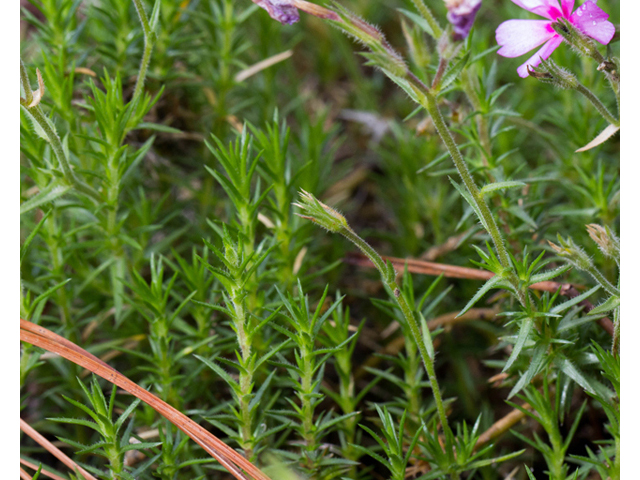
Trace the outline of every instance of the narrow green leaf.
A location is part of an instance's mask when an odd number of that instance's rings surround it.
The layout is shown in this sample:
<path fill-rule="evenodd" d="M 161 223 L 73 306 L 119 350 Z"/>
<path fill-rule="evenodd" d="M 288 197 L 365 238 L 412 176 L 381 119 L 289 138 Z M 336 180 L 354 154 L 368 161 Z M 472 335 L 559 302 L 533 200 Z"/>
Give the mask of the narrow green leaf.
<path fill-rule="evenodd" d="M 464 314 L 478 302 L 482 296 L 484 296 L 490 289 L 494 288 L 498 288 L 501 280 L 501 276 L 495 275 L 486 282 L 478 291 L 467 304 L 463 309 L 457 316 L 457 318 Z"/>
<path fill-rule="evenodd" d="M 525 465 L 525 469 L 529 478 L 529 480 L 536 480 L 535 476 L 533 475 L 531 471 L 527 465 Z"/>
<path fill-rule="evenodd" d="M 37 235 L 46 220 L 49 216 L 53 210 L 49 210 L 44 214 L 42 218 L 34 228 L 25 240 L 20 250 L 20 264 L 21 266 L 25 256 L 31 243 Z"/>
<path fill-rule="evenodd" d="M 24 202 L 20 206 L 20 215 L 21 215 L 41 206 L 52 202 L 68 193 L 74 187 L 66 185 L 61 185 L 56 182 L 52 182 L 37 194 Z"/>
<path fill-rule="evenodd" d="M 620 297 L 615 295 L 609 297 L 606 301 L 602 303 L 590 311 L 589 310 L 589 315 L 601 315 L 609 312 L 615 309 L 620 306 Z"/>
<path fill-rule="evenodd" d="M 483 226 L 485 230 L 489 231 L 488 227 L 484 221 L 484 219 L 476 204 L 476 203 L 470 193 L 464 188 L 456 182 L 449 176 L 449 180 L 460 194 L 472 208 L 476 215 L 476 216 Z"/>
<path fill-rule="evenodd" d="M 482 196 L 492 192 L 500 190 L 526 186 L 526 183 L 518 181 L 507 181 L 503 182 L 490 183 L 482 187 L 481 192 Z"/>
<path fill-rule="evenodd" d="M 554 359 L 554 362 L 558 368 L 577 383 L 585 390 L 593 395 L 606 399 L 612 398 L 614 394 L 608 389 L 594 379 L 590 378 L 585 375 L 567 358 L 564 355 L 560 354 Z"/>
<path fill-rule="evenodd" d="M 561 275 L 571 269 L 571 267 L 568 263 L 562 266 L 552 270 L 545 271 L 535 275 L 531 276 L 529 284 L 533 284 L 545 281 L 548 281 Z"/>
<path fill-rule="evenodd" d="M 457 78 L 460 74 L 466 65 L 470 57 L 470 52 L 467 52 L 459 61 L 446 71 L 439 85 L 438 90 L 443 90 Z"/>
<path fill-rule="evenodd" d="M 238 386 L 238 383 L 234 380 L 232 378 L 225 370 L 210 360 L 205 358 L 198 355 L 193 355 L 197 358 L 204 363 L 212 370 L 225 380 L 232 388 Z"/>
<path fill-rule="evenodd" d="M 403 14 L 434 39 L 436 38 L 429 24 L 423 17 L 403 8 L 396 9 Z"/>
<path fill-rule="evenodd" d="M 601 288 L 599 285 L 594 287 L 588 291 L 565 302 L 556 306 L 551 309 L 551 313 L 557 314 L 565 311 L 581 302 L 589 297 L 594 293 Z"/>
<path fill-rule="evenodd" d="M 519 333 L 515 344 L 512 352 L 503 370 L 503 372 L 507 371 L 512 365 L 519 355 L 525 343 L 528 338 L 533 326 L 533 319 L 527 318 L 522 321 Z"/>
<path fill-rule="evenodd" d="M 511 459 L 520 455 L 526 451 L 525 449 L 510 453 L 502 456 L 484 460 L 480 460 L 472 463 L 465 467 L 469 470 L 482 467 L 491 465 L 505 461 Z"/>

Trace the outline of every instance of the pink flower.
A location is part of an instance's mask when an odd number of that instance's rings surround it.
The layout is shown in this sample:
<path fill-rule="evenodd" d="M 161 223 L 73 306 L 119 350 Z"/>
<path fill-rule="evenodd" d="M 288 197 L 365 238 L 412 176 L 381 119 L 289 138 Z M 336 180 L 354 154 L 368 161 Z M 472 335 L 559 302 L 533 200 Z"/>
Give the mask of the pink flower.
<path fill-rule="evenodd" d="M 610 42 L 615 33 L 615 26 L 607 20 L 609 15 L 595 5 L 597 0 L 587 0 L 571 14 L 576 0 L 557 0 L 510 0 L 515 4 L 529 11 L 550 20 L 510 20 L 503 22 L 496 31 L 496 41 L 502 47 L 497 53 L 503 56 L 511 58 L 520 56 L 544 43 L 543 47 L 516 70 L 522 79 L 528 76 L 527 66 L 534 67 L 539 65 L 542 59 L 547 59 L 562 42 L 563 38 L 555 32 L 551 25 L 556 20 L 564 18 L 584 34 L 605 45 Z"/>

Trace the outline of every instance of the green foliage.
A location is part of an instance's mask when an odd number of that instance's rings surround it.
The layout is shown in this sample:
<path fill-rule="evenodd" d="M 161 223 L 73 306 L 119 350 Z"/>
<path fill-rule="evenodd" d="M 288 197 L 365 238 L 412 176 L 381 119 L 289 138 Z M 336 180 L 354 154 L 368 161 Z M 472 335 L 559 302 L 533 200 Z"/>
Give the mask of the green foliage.
<path fill-rule="evenodd" d="M 107 458 L 110 475 L 104 475 L 97 469 L 89 469 L 103 478 L 110 478 L 128 480 L 135 478 L 132 474 L 132 470 L 126 467 L 124 461 L 125 452 L 142 450 L 158 446 L 161 442 L 143 442 L 130 440 L 134 422 L 129 422 L 128 427 L 121 432 L 122 427 L 140 402 L 140 400 L 136 400 L 127 407 L 114 423 L 113 418 L 117 388 L 114 384 L 108 403 L 96 378 L 92 377 L 90 390 L 78 379 L 79 384 L 91 406 L 89 407 L 80 402 L 64 396 L 67 401 L 90 417 L 94 421 L 81 419 L 57 417 L 50 419 L 55 422 L 83 426 L 95 431 L 98 435 L 98 440 L 90 445 L 85 445 L 68 438 L 61 438 L 61 440 L 78 449 L 76 454 L 91 454 Z"/>
<path fill-rule="evenodd" d="M 21 67 L 21 317 L 77 343 L 207 428 L 275 479 L 466 478 L 502 478 L 517 467 L 516 479 L 534 478 L 542 468 L 550 478 L 620 478 L 620 269 L 619 140 L 614 136 L 590 150 L 576 152 L 619 118 L 619 94 L 611 69 L 619 71 L 618 42 L 581 57 L 563 44 L 541 69 L 567 90 L 516 76 L 517 60 L 496 56 L 495 29 L 499 22 L 523 15 L 512 1 L 482 7 L 469 38 L 453 41 L 444 2 L 359 0 L 333 5 L 343 22 L 302 15 L 298 25 L 282 26 L 250 0 L 36 0 L 22 8 Z M 20 363 L 22 415 L 47 437 L 55 436 L 72 447 L 71 456 L 98 478 L 179 479 L 226 478 L 225 468 L 147 405 L 121 400 L 114 386 L 108 399 L 96 379 L 85 385 L 82 368 L 23 342 Z M 25 436 L 22 453 L 50 470 L 63 469 Z M 498 431 L 489 428 L 514 408 L 524 413 L 526 422 Z M 598 5 L 618 20 L 618 3 L 603 0 Z M 343 31 L 364 44 L 363 57 Z M 573 43 L 588 41 L 571 31 Z M 315 223 L 348 239 L 316 229 Z"/>

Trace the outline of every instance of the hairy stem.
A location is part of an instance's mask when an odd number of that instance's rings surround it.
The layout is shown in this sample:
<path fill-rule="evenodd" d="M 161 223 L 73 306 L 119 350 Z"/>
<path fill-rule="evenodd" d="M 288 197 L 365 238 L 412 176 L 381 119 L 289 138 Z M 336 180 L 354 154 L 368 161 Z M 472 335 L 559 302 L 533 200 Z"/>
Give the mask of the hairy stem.
<path fill-rule="evenodd" d="M 492 154 L 491 142 L 487 117 L 480 114 L 476 116 L 476 123 L 483 155 L 483 163 L 485 167 L 488 167 Z M 471 75 L 468 68 L 461 75 L 461 83 L 464 91 L 474 111 L 481 111 L 482 107 L 481 101 L 474 87 L 474 79 Z"/>
<path fill-rule="evenodd" d="M 426 20 L 430 27 L 436 39 L 439 39 L 443 33 L 443 31 L 440 25 L 429 8 L 424 2 L 423 0 L 412 0 L 412 2 L 422 17 Z"/>
<path fill-rule="evenodd" d="M 144 45 L 143 54 L 133 94 L 133 102 L 136 103 L 141 95 L 143 89 L 155 39 L 155 35 L 150 26 L 146 13 L 142 4 L 142 0 L 133 0 L 134 4 L 142 25 L 144 40 Z"/>
<path fill-rule="evenodd" d="M 620 126 L 620 121 L 614 116 L 594 93 L 586 87 L 579 82 L 576 87 L 576 90 L 586 97 L 593 105 L 604 118 L 611 124 L 616 126 Z"/>
<path fill-rule="evenodd" d="M 610 283 L 598 269 L 593 266 L 586 271 L 611 295 L 620 296 L 620 290 Z"/>
<path fill-rule="evenodd" d="M 26 100 L 24 107 L 31 115 L 34 120 L 46 135 L 48 142 L 51 146 L 62 170 L 66 181 L 70 184 L 74 186 L 76 190 L 98 203 L 102 201 L 100 194 L 91 187 L 76 177 L 70 164 L 63 147 L 62 143 L 53 126 L 47 118 L 39 104 L 32 107 L 28 107 L 33 99 L 33 93 L 30 85 L 27 71 L 21 59 L 20 64 L 21 83 L 25 92 Z"/>
<path fill-rule="evenodd" d="M 239 400 L 242 422 L 241 426 L 243 443 L 242 447 L 246 458 L 251 460 L 253 456 L 253 440 L 252 428 L 253 418 L 251 412 L 250 405 L 254 372 L 251 362 L 251 340 L 246 331 L 246 326 L 247 316 L 241 291 L 234 291 L 231 299 L 234 309 L 234 320 L 238 343 L 241 353 L 243 369 L 240 369 L 239 378 L 240 391 Z"/>
<path fill-rule="evenodd" d="M 453 137 L 437 104 L 435 96 L 430 92 L 426 93 L 427 102 L 425 107 L 432 118 L 437 131 L 444 143 L 451 156 L 457 170 L 465 186 L 471 195 L 482 217 L 483 222 L 487 228 L 488 232 L 492 239 L 498 253 L 498 257 L 503 267 L 507 268 L 510 264 L 510 262 L 504 242 L 494 218 L 471 174 Z"/>
<path fill-rule="evenodd" d="M 395 270 L 393 277 L 389 274 L 389 270 L 384 261 L 376 251 L 350 228 L 342 228 L 339 232 L 353 243 L 371 260 L 379 271 L 383 281 L 392 292 L 397 303 L 415 340 L 421 355 L 425 367 L 436 404 L 439 419 L 441 423 L 447 439 L 447 447 L 448 451 L 452 447 L 449 441 L 453 436 L 449 426 L 443 401 L 435 371 L 434 362 L 428 353 L 422 333 L 414 314 L 407 301 L 403 293 L 399 288 L 395 280 Z M 423 335 L 430 335 L 428 328 Z M 426 341 L 431 342 L 430 338 Z"/>

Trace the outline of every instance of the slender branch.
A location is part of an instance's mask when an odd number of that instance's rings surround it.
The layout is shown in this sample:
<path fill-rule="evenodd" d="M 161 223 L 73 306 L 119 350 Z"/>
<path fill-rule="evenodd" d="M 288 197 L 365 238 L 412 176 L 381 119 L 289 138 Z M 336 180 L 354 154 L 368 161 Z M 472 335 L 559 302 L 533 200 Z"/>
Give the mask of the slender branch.
<path fill-rule="evenodd" d="M 603 117 L 610 123 L 616 126 L 620 126 L 620 120 L 615 118 L 615 117 L 606 107 L 597 96 L 586 87 L 578 82 L 578 85 L 576 86 L 576 90 L 586 97 L 594 106 Z"/>
<path fill-rule="evenodd" d="M 435 96 L 429 91 L 426 92 L 427 103 L 424 106 L 432 117 L 435 127 L 448 150 L 462 180 L 477 206 L 489 234 L 490 235 L 497 250 L 500 262 L 504 268 L 510 267 L 510 262 L 504 242 L 494 218 L 471 174 L 453 137 L 437 104 Z"/>
<path fill-rule="evenodd" d="M 619 289 L 612 285 L 600 271 L 593 266 L 586 271 L 610 294 L 616 296 L 620 296 L 620 292 Z"/>
<path fill-rule="evenodd" d="M 492 157 L 491 139 L 489 133 L 489 127 L 487 117 L 479 113 L 476 117 L 476 122 L 479 136 L 480 144 L 482 148 L 483 158 L 483 163 L 485 167 L 489 166 L 489 162 Z M 462 73 L 460 78 L 463 90 L 475 112 L 481 111 L 482 106 L 480 98 L 475 90 L 473 83 L 473 80 L 470 74 L 469 69 L 465 69 Z"/>
<path fill-rule="evenodd" d="M 49 143 L 52 148 L 64 175 L 65 179 L 80 192 L 89 197 L 98 203 L 102 202 L 102 197 L 97 191 L 76 177 L 70 164 L 59 137 L 55 129 L 46 116 L 39 104 L 30 107 L 34 95 L 30 85 L 27 71 L 21 58 L 20 65 L 21 83 L 25 92 L 26 102 L 21 105 L 25 108 L 45 134 Z"/>
<path fill-rule="evenodd" d="M 437 70 L 433 80 L 431 88 L 436 90 L 439 89 L 440 83 L 444 74 L 449 63 L 449 60 L 443 56 L 441 56 L 439 62 Z"/>
<path fill-rule="evenodd" d="M 429 8 L 424 2 L 423 0 L 412 0 L 414 5 L 421 15 L 427 22 L 431 28 L 433 33 L 436 40 L 440 38 L 443 34 L 443 30 L 438 22 Z"/>
<path fill-rule="evenodd" d="M 30 105 L 33 100 L 33 93 L 30 84 L 27 70 L 21 58 L 20 60 L 20 67 L 21 83 L 25 92 L 26 101 L 26 105 Z"/>
<path fill-rule="evenodd" d="M 422 333 L 414 314 L 407 301 L 403 293 L 399 288 L 395 280 L 388 273 L 389 269 L 380 255 L 364 240 L 355 233 L 348 225 L 346 228 L 341 228 L 339 232 L 358 247 L 374 264 L 379 271 L 383 281 L 393 293 L 396 301 L 408 325 L 412 335 L 415 340 L 421 355 L 425 367 L 436 404 L 439 419 L 441 423 L 447 439 L 451 439 L 453 435 L 449 426 L 445 409 L 441 393 L 435 371 L 433 358 L 429 355 L 423 336 L 430 335 L 428 329 Z M 447 447 L 451 448 L 451 446 L 447 440 Z M 431 337 L 426 340 L 431 344 Z"/>
<path fill-rule="evenodd" d="M 133 0 L 137 12 L 142 26 L 144 38 L 144 49 L 134 90 L 133 97 L 133 102 L 137 102 L 142 93 L 151 56 L 155 39 L 155 35 L 151 28 L 141 0 Z"/>

